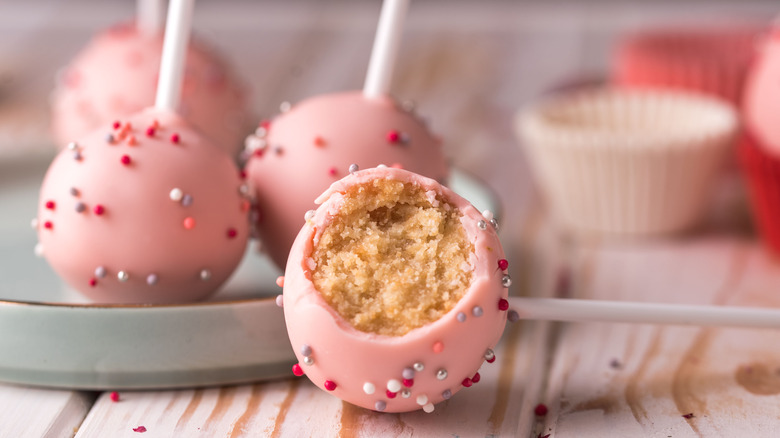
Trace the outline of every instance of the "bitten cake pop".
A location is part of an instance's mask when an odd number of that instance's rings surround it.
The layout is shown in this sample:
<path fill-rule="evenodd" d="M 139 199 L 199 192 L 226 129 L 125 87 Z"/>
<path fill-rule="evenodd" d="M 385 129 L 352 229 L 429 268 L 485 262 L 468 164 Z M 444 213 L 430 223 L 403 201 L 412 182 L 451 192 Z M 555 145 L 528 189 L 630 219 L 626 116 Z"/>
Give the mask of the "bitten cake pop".
<path fill-rule="evenodd" d="M 303 214 L 314 206 L 312 200 L 334 182 L 348 173 L 349 165 L 353 163 L 365 168 L 385 164 L 406 169 L 444 182 L 448 174 L 448 168 L 440 140 L 430 132 L 424 122 L 409 108 L 405 108 L 388 95 L 387 90 L 401 27 L 400 23 L 407 1 L 389 0 L 384 5 L 365 88 L 362 93 L 357 91 L 328 94 L 311 98 L 289 108 L 270 122 L 262 123 L 256 134 L 249 136 L 246 143 L 251 156 L 246 166 L 248 178 L 255 190 L 259 209 L 257 228 L 265 250 L 279 267 L 283 267 L 289 250 L 300 227 Z"/>
<path fill-rule="evenodd" d="M 317 201 L 320 206 L 306 215 L 307 219 L 290 252 L 283 283 L 283 304 L 289 337 L 299 361 L 292 369 L 296 375 L 304 374 L 317 386 L 352 404 L 377 411 L 400 412 L 422 409 L 430 413 L 435 404 L 480 381 L 479 367 L 494 360 L 493 349 L 507 321 L 509 277 L 506 272 L 508 265 L 495 230 L 495 222 L 488 211 L 482 214 L 461 197 L 434 180 L 403 170 L 384 167 L 359 171 L 336 182 Z"/>
<path fill-rule="evenodd" d="M 53 136 L 60 147 L 87 134 L 119 117 L 129 116 L 153 104 L 157 85 L 162 49 L 163 37 L 161 32 L 144 33 L 132 22 L 117 25 L 97 35 L 59 75 L 52 97 L 51 110 Z M 185 69 L 181 103 L 177 111 L 188 123 L 208 137 L 210 141 L 232 155 L 237 154 L 247 133 L 252 129 L 247 107 L 247 88 L 218 54 L 200 41 L 195 40 L 189 45 Z"/>
<path fill-rule="evenodd" d="M 119 119 L 69 145 L 54 159 L 41 187 L 37 225 L 41 251 L 57 273 L 71 286 L 96 301 L 108 303 L 174 303 L 201 299 L 218 289 L 239 263 L 247 243 L 249 202 L 243 197 L 247 191 L 239 171 L 228 154 L 213 145 L 171 110 L 178 102 L 184 54 L 193 0 L 172 0 L 156 106 L 124 119 Z"/>

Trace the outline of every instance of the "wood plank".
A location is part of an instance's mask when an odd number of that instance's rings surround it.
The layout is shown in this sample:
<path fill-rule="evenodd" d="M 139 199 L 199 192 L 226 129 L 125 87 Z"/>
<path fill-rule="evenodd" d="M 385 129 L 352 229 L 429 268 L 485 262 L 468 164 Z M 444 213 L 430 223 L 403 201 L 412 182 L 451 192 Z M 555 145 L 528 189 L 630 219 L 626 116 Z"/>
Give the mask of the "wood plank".
<path fill-rule="evenodd" d="M 73 436 L 93 403 L 95 397 L 93 393 L 70 391 L 58 391 L 20 386 L 0 384 L 0 435 L 9 437 L 30 438 L 44 437 L 60 438 L 69 438 Z"/>

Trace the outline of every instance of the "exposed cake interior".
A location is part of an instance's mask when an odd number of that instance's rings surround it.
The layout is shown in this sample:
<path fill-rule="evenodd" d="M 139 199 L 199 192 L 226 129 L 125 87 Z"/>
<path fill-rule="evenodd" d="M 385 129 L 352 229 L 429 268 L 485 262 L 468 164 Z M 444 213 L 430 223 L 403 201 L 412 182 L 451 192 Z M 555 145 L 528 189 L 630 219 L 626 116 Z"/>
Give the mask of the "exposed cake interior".
<path fill-rule="evenodd" d="M 323 231 L 311 254 L 316 265 L 311 275 L 314 285 L 330 306 L 359 331 L 400 337 L 412 330 L 437 320 L 455 306 L 471 284 L 472 270 L 469 261 L 473 248 L 460 221 L 461 212 L 435 191 L 427 191 L 417 184 L 387 179 L 375 179 L 364 183 L 351 186 L 344 195 L 344 201 L 339 212 Z"/>

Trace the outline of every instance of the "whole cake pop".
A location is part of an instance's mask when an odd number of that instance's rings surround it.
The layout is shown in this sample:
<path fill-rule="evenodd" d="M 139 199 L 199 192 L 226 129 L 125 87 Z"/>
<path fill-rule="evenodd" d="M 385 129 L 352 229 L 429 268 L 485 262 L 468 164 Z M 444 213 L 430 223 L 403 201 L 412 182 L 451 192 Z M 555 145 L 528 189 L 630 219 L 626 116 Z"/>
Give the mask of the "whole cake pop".
<path fill-rule="evenodd" d="M 247 243 L 249 202 L 244 197 L 246 190 L 239 171 L 228 154 L 213 145 L 172 111 L 177 101 L 192 5 L 191 0 L 173 0 L 170 7 L 175 16 L 169 16 L 169 26 L 156 106 L 124 119 L 119 119 L 69 145 L 54 159 L 41 187 L 37 225 L 41 251 L 58 274 L 71 286 L 96 301 L 110 303 L 174 303 L 201 299 L 213 292 L 225 281 L 239 263 Z"/>
<path fill-rule="evenodd" d="M 424 122 L 409 108 L 405 109 L 388 95 L 387 90 L 401 27 L 400 23 L 407 1 L 390 1 L 385 3 L 365 87 L 362 93 L 355 91 L 316 96 L 291 107 L 270 122 L 262 123 L 257 133 L 247 139 L 247 147 L 252 153 L 246 166 L 247 176 L 255 191 L 259 208 L 256 225 L 265 250 L 279 267 L 283 267 L 295 236 L 300 229 L 304 213 L 313 207 L 312 200 L 332 183 L 347 174 L 351 163 L 363 167 L 372 167 L 382 164 L 399 167 L 442 181 L 448 177 L 448 168 L 439 137 L 432 135 Z"/>
<path fill-rule="evenodd" d="M 161 31 L 143 32 L 134 22 L 117 25 L 98 34 L 73 60 L 59 76 L 52 96 L 51 111 L 53 135 L 59 148 L 120 117 L 128 116 L 154 104 L 164 36 Z M 188 47 L 181 102 L 176 111 L 192 126 L 200 131 L 214 143 L 232 155 L 236 155 L 250 126 L 247 104 L 247 89 L 218 54 L 201 42 L 195 40 Z"/>
<path fill-rule="evenodd" d="M 290 340 L 300 362 L 292 368 L 296 375 L 305 374 L 314 384 L 355 405 L 378 411 L 401 412 L 422 409 L 430 413 L 436 404 L 480 380 L 479 369 L 484 362 L 494 362 L 493 349 L 507 321 L 509 277 L 506 272 L 508 265 L 489 212 L 482 214 L 463 198 L 429 178 L 403 170 L 384 167 L 355 172 L 332 185 L 317 201 L 321 206 L 310 213 L 291 250 L 284 277 L 283 307 Z"/>

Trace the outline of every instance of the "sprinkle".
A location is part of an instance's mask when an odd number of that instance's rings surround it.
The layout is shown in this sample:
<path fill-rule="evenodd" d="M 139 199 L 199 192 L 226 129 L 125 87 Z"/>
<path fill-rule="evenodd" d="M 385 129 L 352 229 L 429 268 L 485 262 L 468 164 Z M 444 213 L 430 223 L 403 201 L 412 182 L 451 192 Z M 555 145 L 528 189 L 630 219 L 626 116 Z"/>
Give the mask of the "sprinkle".
<path fill-rule="evenodd" d="M 283 147 L 277 145 L 274 149 L 274 151 L 276 154 L 277 155 L 282 155 L 284 151 Z"/>
<path fill-rule="evenodd" d="M 245 149 L 251 152 L 264 149 L 267 145 L 267 141 L 255 135 L 250 134 L 246 137 L 244 145 L 245 145 Z"/>
<path fill-rule="evenodd" d="M 375 410 L 380 412 L 385 410 L 386 408 L 386 402 L 380 400 L 375 403 Z"/>
<path fill-rule="evenodd" d="M 484 210 L 482 213 L 483 218 L 488 221 L 492 220 L 494 217 L 492 212 L 488 210 Z"/>
<path fill-rule="evenodd" d="M 304 217 L 305 221 L 309 221 L 313 219 L 315 215 L 315 211 L 313 210 L 309 210 L 305 213 Z"/>
<path fill-rule="evenodd" d="M 433 352 L 437 354 L 442 352 L 444 348 L 444 344 L 440 341 L 438 341 L 434 343 L 432 347 Z"/>
<path fill-rule="evenodd" d="M 78 202 L 75 207 L 75 211 L 78 213 L 81 213 L 85 211 L 87 207 L 86 206 L 83 202 Z"/>
<path fill-rule="evenodd" d="M 511 277 L 508 275 L 504 275 L 501 280 L 503 287 L 507 288 L 511 286 L 512 282 Z"/>
<path fill-rule="evenodd" d="M 441 393 L 443 399 L 447 400 L 451 398 L 452 394 L 451 390 L 449 389 L 446 390 Z"/>
<path fill-rule="evenodd" d="M 466 314 L 462 312 L 458 312 L 456 316 L 457 321 L 462 323 L 466 321 Z"/>
<path fill-rule="evenodd" d="M 129 276 L 127 272 L 123 271 L 119 271 L 117 274 L 117 279 L 121 282 L 125 282 L 129 280 Z"/>
<path fill-rule="evenodd" d="M 156 134 L 155 133 L 156 130 L 154 126 L 151 126 L 146 129 L 145 133 L 147 137 L 152 137 Z"/>
<path fill-rule="evenodd" d="M 424 370 L 424 364 L 420 362 L 418 362 L 413 364 L 413 369 L 414 367 L 415 371 L 420 372 Z"/>
<path fill-rule="evenodd" d="M 501 298 L 498 303 L 498 306 L 499 310 L 504 311 L 508 310 L 509 306 L 509 302 L 506 299 L 502 298 Z"/>
<path fill-rule="evenodd" d="M 33 218 L 30 223 L 31 228 L 33 229 L 37 229 L 38 225 L 39 222 L 37 218 Z"/>
<path fill-rule="evenodd" d="M 126 139 L 126 144 L 130 146 L 134 146 L 137 144 L 137 140 L 135 136 L 133 135 L 129 135 Z"/>
<path fill-rule="evenodd" d="M 497 232 L 499 228 L 498 221 L 494 218 L 489 221 L 490 223 Z"/>
<path fill-rule="evenodd" d="M 122 126 L 120 121 L 114 121 L 112 125 L 113 129 L 118 129 Z"/>
<path fill-rule="evenodd" d="M 358 171 L 359 170 L 359 166 L 358 165 L 353 163 L 354 164 L 350 164 L 350 165 L 348 168 L 349 173 L 352 174 Z"/>
<path fill-rule="evenodd" d="M 99 216 L 104 214 L 105 212 L 105 208 L 100 204 L 98 204 L 94 206 L 93 210 L 94 214 Z"/>
<path fill-rule="evenodd" d="M 146 283 L 151 286 L 156 284 L 158 281 L 158 277 L 156 274 L 152 273 L 153 274 L 149 274 L 146 279 Z"/>
<path fill-rule="evenodd" d="M 683 418 L 687 419 L 691 419 L 695 417 L 695 415 L 693 413 L 690 413 L 682 415 Z"/>
<path fill-rule="evenodd" d="M 45 228 L 50 230 L 53 229 L 53 223 L 50 221 L 45 221 L 43 225 L 44 227 Z"/>
<path fill-rule="evenodd" d="M 545 416 L 548 412 L 548 407 L 544 404 L 540 403 L 535 406 L 534 410 L 534 414 L 537 416 L 541 417 Z"/>
<path fill-rule="evenodd" d="M 71 187 L 69 191 L 69 192 L 72 196 L 77 197 L 81 194 L 80 193 L 78 189 L 74 187 Z"/>
<path fill-rule="evenodd" d="M 304 375 L 304 372 L 302 368 L 299 363 L 297 363 L 292 366 L 292 371 L 294 375 L 299 377 Z"/>
<path fill-rule="evenodd" d="M 115 138 L 113 134 L 112 133 L 108 133 L 105 137 L 105 141 L 110 144 L 113 144 L 115 140 Z"/>
<path fill-rule="evenodd" d="M 428 399 L 427 395 L 423 394 L 419 395 L 418 395 L 416 399 L 416 403 L 421 406 L 426 404 L 428 403 Z"/>
<path fill-rule="evenodd" d="M 107 271 L 105 267 L 103 266 L 99 266 L 95 269 L 94 273 L 95 277 L 100 278 L 104 278 L 106 275 Z"/>
<path fill-rule="evenodd" d="M 280 104 L 279 109 L 281 113 L 284 113 L 289 112 L 292 106 L 290 102 L 288 101 L 284 101 Z"/>
<path fill-rule="evenodd" d="M 177 133 L 173 133 L 170 138 L 170 141 L 175 144 L 178 144 L 180 141 L 180 135 Z"/>
<path fill-rule="evenodd" d="M 307 344 L 303 344 L 300 349 L 300 353 L 304 356 L 311 356 L 313 352 L 311 346 L 310 346 Z"/>
<path fill-rule="evenodd" d="M 97 284 L 97 280 L 94 278 L 90 278 L 88 283 L 91 287 L 95 287 Z"/>
<path fill-rule="evenodd" d="M 242 200 L 240 205 L 240 209 L 242 212 L 246 212 L 250 210 L 251 204 L 248 200 Z"/>
<path fill-rule="evenodd" d="M 182 198 L 183 194 L 182 190 L 178 188 L 173 188 L 169 193 L 169 197 L 172 201 L 179 202 Z"/>
<path fill-rule="evenodd" d="M 67 149 L 73 151 L 77 150 L 79 147 L 79 145 L 75 142 L 71 142 L 67 144 Z"/>
<path fill-rule="evenodd" d="M 410 391 L 407 387 L 400 392 L 402 398 L 409 398 L 411 395 L 411 389 Z"/>
<path fill-rule="evenodd" d="M 472 383 L 478 383 L 481 379 L 481 377 L 479 373 L 477 372 L 471 379 Z"/>
<path fill-rule="evenodd" d="M 46 201 L 45 205 L 45 209 L 46 208 L 50 210 L 54 210 L 56 206 L 56 204 L 55 202 L 50 200 L 51 201 Z"/>
<path fill-rule="evenodd" d="M 519 321 L 520 317 L 518 312 L 514 310 L 510 310 L 508 313 L 507 318 L 508 316 L 508 321 L 513 323 Z"/>
<path fill-rule="evenodd" d="M 326 143 L 324 139 L 320 136 L 315 136 L 313 141 L 314 145 L 318 147 L 322 147 L 325 146 Z"/>
<path fill-rule="evenodd" d="M 493 350 L 492 349 L 488 349 L 485 354 L 484 356 L 485 360 L 489 363 L 493 363 L 495 360 L 495 354 Z"/>
<path fill-rule="evenodd" d="M 324 386 L 326 390 L 331 391 L 335 390 L 337 388 L 337 384 L 334 382 L 330 380 L 326 380 L 323 386 Z"/>
<path fill-rule="evenodd" d="M 265 126 L 259 126 L 255 131 L 255 135 L 261 138 L 265 137 L 268 133 L 268 128 Z M 270 125 L 270 122 L 266 121 L 264 121 L 260 123 L 262 124 L 264 122 L 268 122 Z"/>
<path fill-rule="evenodd" d="M 282 294 L 278 294 L 275 299 L 275 303 L 277 306 L 278 307 L 282 308 L 283 306 L 283 296 Z"/>
<path fill-rule="evenodd" d="M 276 285 L 279 287 L 284 287 L 284 276 L 278 276 L 276 280 Z"/>
<path fill-rule="evenodd" d="M 448 374 L 448 373 L 445 368 L 444 370 L 443 368 L 437 371 L 436 378 L 439 380 L 443 380 L 447 378 Z"/>
<path fill-rule="evenodd" d="M 147 431 L 147 430 L 144 426 L 140 426 L 138 427 L 133 429 L 134 432 L 143 433 Z"/>
<path fill-rule="evenodd" d="M 189 194 L 184 194 L 181 200 L 182 206 L 187 207 L 189 207 L 193 202 L 193 197 Z"/>
<path fill-rule="evenodd" d="M 614 369 L 620 369 L 622 366 L 621 362 L 617 359 L 613 358 L 610 362 L 610 367 Z"/>
<path fill-rule="evenodd" d="M 400 133 L 400 142 L 403 144 L 409 144 L 411 140 L 409 135 L 406 133 L 402 133 L 404 132 Z"/>
<path fill-rule="evenodd" d="M 130 156 L 128 155 L 123 155 L 120 159 L 121 163 L 126 166 L 130 165 L 132 161 Z"/>
<path fill-rule="evenodd" d="M 363 389 L 364 393 L 369 395 L 374 394 L 375 390 L 376 389 L 374 384 L 370 382 L 365 382 L 363 385 Z"/>
<path fill-rule="evenodd" d="M 435 408 L 433 404 L 432 403 L 428 403 L 424 405 L 423 406 L 422 408 L 425 413 L 431 413 L 433 412 Z"/>
<path fill-rule="evenodd" d="M 481 317 L 483 314 L 483 309 L 479 306 L 474 306 L 472 309 L 472 314 L 476 317 Z"/>
<path fill-rule="evenodd" d="M 468 378 L 463 379 L 462 384 L 462 386 L 467 387 L 467 388 L 472 386 L 473 383 L 472 383 L 471 379 L 467 377 Z"/>
<path fill-rule="evenodd" d="M 505 259 L 499 259 L 498 262 L 498 268 L 503 271 L 507 269 L 508 267 L 508 261 Z"/>
<path fill-rule="evenodd" d="M 487 226 L 487 225 L 486 221 L 482 220 L 481 220 L 479 221 L 478 221 L 477 225 L 480 230 L 486 230 Z"/>
<path fill-rule="evenodd" d="M 332 167 L 330 167 L 329 171 L 328 171 L 331 176 L 336 176 L 338 173 L 338 171 L 336 167 L 334 166 Z"/>
<path fill-rule="evenodd" d="M 407 367 L 403 369 L 402 373 L 402 377 L 405 379 L 413 379 L 415 375 L 415 373 L 414 369 L 410 367 Z"/>
<path fill-rule="evenodd" d="M 397 392 L 393 392 L 389 390 L 386 391 L 386 396 L 391 399 L 395 398 L 397 396 Z"/>
<path fill-rule="evenodd" d="M 111 401 L 113 402 L 117 402 L 120 401 L 120 396 L 118 392 L 114 391 L 112 391 L 109 396 Z"/>
<path fill-rule="evenodd" d="M 384 164 L 380 164 L 376 166 L 377 168 L 384 169 L 388 167 L 388 166 Z"/>
<path fill-rule="evenodd" d="M 156 119 L 154 119 L 151 126 L 153 129 L 157 129 L 160 125 L 159 121 Z"/>
<path fill-rule="evenodd" d="M 183 221 L 183 227 L 188 230 L 192 230 L 195 226 L 195 222 L 194 218 L 190 217 L 186 217 Z"/>
<path fill-rule="evenodd" d="M 402 385 L 401 382 L 396 379 L 392 379 L 387 382 L 387 390 L 391 392 L 396 393 L 401 390 Z"/>
<path fill-rule="evenodd" d="M 44 248 L 42 243 L 37 243 L 34 248 L 34 254 L 38 257 L 42 257 L 44 254 Z"/>
<path fill-rule="evenodd" d="M 74 160 L 79 161 L 83 160 L 82 159 L 82 156 L 80 152 L 81 151 L 74 151 L 73 156 Z"/>
<path fill-rule="evenodd" d="M 201 280 L 203 281 L 207 281 L 211 279 L 212 274 L 211 273 L 208 269 L 205 269 L 201 270 L 199 275 Z"/>
<path fill-rule="evenodd" d="M 400 135 L 398 131 L 396 130 L 390 130 L 386 135 L 386 140 L 390 143 L 396 143 L 400 140 Z"/>
<path fill-rule="evenodd" d="M 304 359 L 304 364 L 310 366 L 314 364 L 314 359 L 310 356 L 305 356 Z"/>
<path fill-rule="evenodd" d="M 409 388 L 413 386 L 414 384 L 414 379 L 403 379 L 402 381 L 402 385 L 407 388 Z"/>

